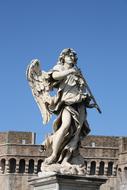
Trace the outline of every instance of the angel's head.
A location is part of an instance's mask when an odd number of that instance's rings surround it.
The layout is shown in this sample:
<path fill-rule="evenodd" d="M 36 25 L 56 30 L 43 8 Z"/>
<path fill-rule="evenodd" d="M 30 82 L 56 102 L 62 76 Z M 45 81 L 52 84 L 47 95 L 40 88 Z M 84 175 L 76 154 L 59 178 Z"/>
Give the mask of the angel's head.
<path fill-rule="evenodd" d="M 71 48 L 67 48 L 63 50 L 62 49 L 62 53 L 61 51 L 58 61 L 58 64 L 60 64 L 64 65 L 64 63 L 67 63 L 73 66 L 76 64 L 78 59 L 77 56 L 76 52 Z"/>

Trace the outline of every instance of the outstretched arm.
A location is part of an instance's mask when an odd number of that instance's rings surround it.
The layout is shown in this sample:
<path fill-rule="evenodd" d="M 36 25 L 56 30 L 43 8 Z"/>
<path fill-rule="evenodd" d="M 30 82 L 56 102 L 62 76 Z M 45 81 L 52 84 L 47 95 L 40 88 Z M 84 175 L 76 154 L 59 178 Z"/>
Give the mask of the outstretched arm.
<path fill-rule="evenodd" d="M 70 69 L 62 71 L 54 71 L 52 75 L 53 79 L 58 80 L 62 80 L 63 79 L 70 74 L 72 74 L 76 72 L 77 71 L 73 68 Z"/>

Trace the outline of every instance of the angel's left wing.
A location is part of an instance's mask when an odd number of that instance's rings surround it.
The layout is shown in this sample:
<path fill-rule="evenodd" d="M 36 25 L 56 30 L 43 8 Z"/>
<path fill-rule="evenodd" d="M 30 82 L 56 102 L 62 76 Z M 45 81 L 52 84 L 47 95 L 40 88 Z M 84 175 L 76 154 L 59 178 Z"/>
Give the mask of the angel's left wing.
<path fill-rule="evenodd" d="M 34 96 L 35 101 L 36 101 L 39 108 L 40 109 L 43 120 L 43 124 L 45 124 L 49 122 L 51 115 L 51 114 L 48 108 L 48 104 L 50 104 L 51 98 L 49 92 L 51 89 L 50 85 L 49 80 L 50 77 L 48 73 L 44 71 L 41 71 L 40 67 L 40 63 L 39 60 L 35 59 L 34 60 L 33 59 L 27 69 L 27 79 L 31 88 L 33 96 Z"/>

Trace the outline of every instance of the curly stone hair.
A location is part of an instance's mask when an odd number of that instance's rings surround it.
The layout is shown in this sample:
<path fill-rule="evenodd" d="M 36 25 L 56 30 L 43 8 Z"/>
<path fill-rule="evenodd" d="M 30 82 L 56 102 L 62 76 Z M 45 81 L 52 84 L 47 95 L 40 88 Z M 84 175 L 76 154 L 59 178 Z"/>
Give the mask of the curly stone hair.
<path fill-rule="evenodd" d="M 64 62 L 64 59 L 66 55 L 73 56 L 74 56 L 74 64 L 76 64 L 78 59 L 77 54 L 74 50 L 75 49 L 70 48 L 66 48 L 65 50 L 64 48 L 60 54 L 59 58 L 58 59 L 58 63 L 56 64 L 62 64 L 63 66 Z"/>

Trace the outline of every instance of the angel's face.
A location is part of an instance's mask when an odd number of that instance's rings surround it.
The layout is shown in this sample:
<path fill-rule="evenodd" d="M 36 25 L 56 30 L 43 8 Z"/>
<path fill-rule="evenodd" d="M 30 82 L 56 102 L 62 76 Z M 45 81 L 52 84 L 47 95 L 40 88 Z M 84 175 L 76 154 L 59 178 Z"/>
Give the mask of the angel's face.
<path fill-rule="evenodd" d="M 74 55 L 69 55 L 71 54 L 67 55 L 64 57 L 64 62 L 70 66 L 68 67 L 73 67 L 75 58 L 74 59 Z"/>
<path fill-rule="evenodd" d="M 74 67 L 75 63 L 76 65 L 75 58 L 75 57 L 73 53 L 69 53 L 71 54 L 65 55 L 64 60 L 64 66 L 65 64 L 68 69 L 69 69 L 73 67 Z"/>

